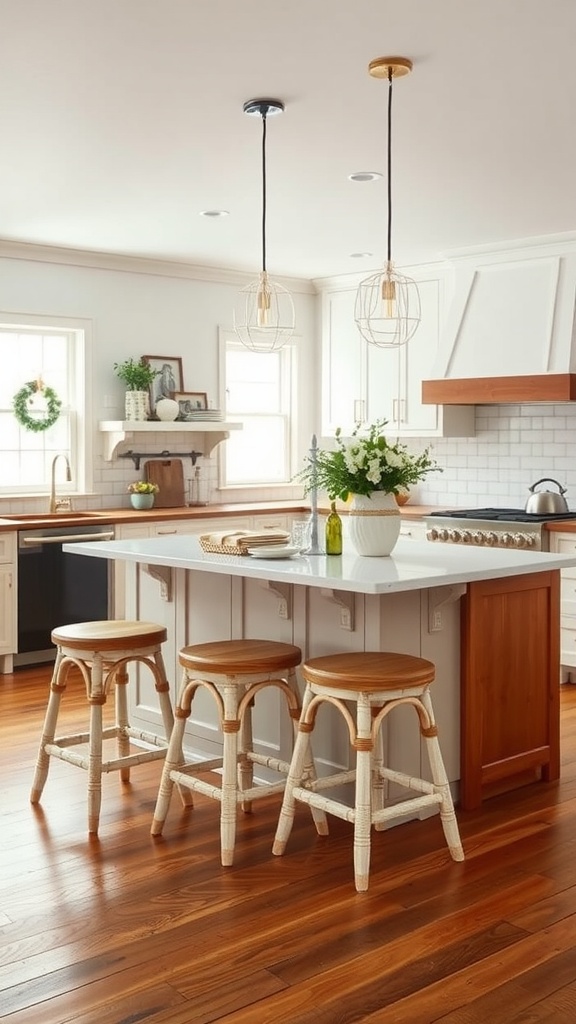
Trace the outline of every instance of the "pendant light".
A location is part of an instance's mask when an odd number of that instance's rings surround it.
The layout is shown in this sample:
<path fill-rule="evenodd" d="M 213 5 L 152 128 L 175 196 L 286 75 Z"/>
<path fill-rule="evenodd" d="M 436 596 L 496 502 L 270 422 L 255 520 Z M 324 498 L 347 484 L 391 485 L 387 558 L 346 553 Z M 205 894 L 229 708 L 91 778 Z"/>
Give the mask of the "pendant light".
<path fill-rule="evenodd" d="M 291 295 L 285 288 L 268 277 L 266 259 L 266 224 L 267 202 L 266 153 L 267 118 L 284 112 L 284 103 L 274 99 L 254 99 L 244 103 L 243 110 L 248 115 L 261 117 L 262 123 L 262 268 L 259 278 L 248 285 L 240 292 L 234 313 L 234 330 L 244 346 L 253 351 L 263 353 L 273 352 L 281 348 L 293 335 L 295 324 L 294 304 Z"/>
<path fill-rule="evenodd" d="M 358 289 L 355 306 L 355 320 L 361 334 L 367 342 L 381 348 L 397 348 L 405 344 L 414 334 L 420 322 L 421 314 L 419 293 L 415 281 L 395 271 L 391 253 L 392 215 L 391 160 L 392 105 L 393 79 L 407 75 L 412 69 L 412 61 L 402 57 L 380 57 L 371 61 L 368 70 L 373 77 L 388 80 L 387 163 L 387 256 L 384 269 L 361 282 Z"/>

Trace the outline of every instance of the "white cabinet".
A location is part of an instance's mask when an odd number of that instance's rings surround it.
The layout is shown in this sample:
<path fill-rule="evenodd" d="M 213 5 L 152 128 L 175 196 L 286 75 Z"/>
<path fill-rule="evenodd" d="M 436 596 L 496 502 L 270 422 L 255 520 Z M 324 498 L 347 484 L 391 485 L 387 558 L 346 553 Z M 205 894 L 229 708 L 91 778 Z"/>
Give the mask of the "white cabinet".
<path fill-rule="evenodd" d="M 16 532 L 0 534 L 0 673 L 4 674 L 13 671 L 13 657 L 17 649 L 17 536 Z"/>
<path fill-rule="evenodd" d="M 418 329 L 408 343 L 396 350 L 382 349 L 367 343 L 359 334 L 354 319 L 356 286 L 324 292 L 322 302 L 322 433 L 331 435 L 338 426 L 348 434 L 357 422 L 371 423 L 384 419 L 388 421 L 391 430 L 400 436 L 472 436 L 474 432 L 474 411 L 472 407 L 423 405 L 421 399 L 422 380 L 430 376 L 437 352 L 444 306 L 445 281 L 441 268 L 411 270 L 411 275 L 417 282 L 420 295 L 422 318 Z"/>
<path fill-rule="evenodd" d="M 563 682 L 569 678 L 576 682 L 576 567 L 570 567 L 561 571 L 561 631 L 560 635 L 561 655 L 561 676 Z M 550 537 L 550 550 L 558 553 L 570 555 L 576 554 L 576 533 L 551 532 Z"/>

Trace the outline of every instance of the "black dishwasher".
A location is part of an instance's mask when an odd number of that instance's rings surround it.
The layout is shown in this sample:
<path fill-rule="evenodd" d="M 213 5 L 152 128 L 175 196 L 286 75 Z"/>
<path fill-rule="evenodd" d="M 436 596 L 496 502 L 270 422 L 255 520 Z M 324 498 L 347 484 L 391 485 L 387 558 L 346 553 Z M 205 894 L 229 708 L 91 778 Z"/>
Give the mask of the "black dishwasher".
<path fill-rule="evenodd" d="M 18 531 L 18 652 L 14 659 L 15 665 L 31 664 L 54 659 L 54 648 L 51 641 L 51 632 L 55 627 L 75 622 L 109 618 L 109 565 L 108 560 L 70 554 L 62 551 L 62 544 L 67 542 L 108 540 L 114 536 L 111 526 L 83 525 L 76 527 L 62 527 Z"/>

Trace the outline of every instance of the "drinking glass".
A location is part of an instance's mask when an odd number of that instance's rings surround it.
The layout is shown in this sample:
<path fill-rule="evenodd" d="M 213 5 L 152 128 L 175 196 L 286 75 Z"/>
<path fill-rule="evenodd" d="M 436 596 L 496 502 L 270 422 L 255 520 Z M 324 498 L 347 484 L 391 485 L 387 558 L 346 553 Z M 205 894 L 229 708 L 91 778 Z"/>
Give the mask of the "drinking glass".
<path fill-rule="evenodd" d="M 291 544 L 296 547 L 303 553 L 309 551 L 311 544 L 311 537 L 312 521 L 310 516 L 309 518 L 296 520 L 292 523 L 291 532 Z"/>

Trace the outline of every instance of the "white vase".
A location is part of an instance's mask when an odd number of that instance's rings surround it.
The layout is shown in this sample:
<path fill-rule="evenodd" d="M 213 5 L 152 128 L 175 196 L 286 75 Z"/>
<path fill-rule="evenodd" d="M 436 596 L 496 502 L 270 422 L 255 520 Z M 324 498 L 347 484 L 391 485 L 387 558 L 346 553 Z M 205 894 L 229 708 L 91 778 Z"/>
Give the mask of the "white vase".
<path fill-rule="evenodd" d="M 349 510 L 349 533 L 350 539 L 358 554 L 364 556 L 385 556 L 390 555 L 399 537 L 401 521 L 399 508 L 394 494 L 390 494 L 380 491 L 375 491 L 369 496 L 353 494 Z"/>
<path fill-rule="evenodd" d="M 156 403 L 155 412 L 159 420 L 167 422 L 174 421 L 177 419 L 180 409 L 177 401 L 167 398 L 161 398 Z"/>
<path fill-rule="evenodd" d="M 146 391 L 138 391 L 128 390 L 125 396 L 125 415 L 127 421 L 143 421 L 148 419 L 149 411 L 149 393 Z"/>

